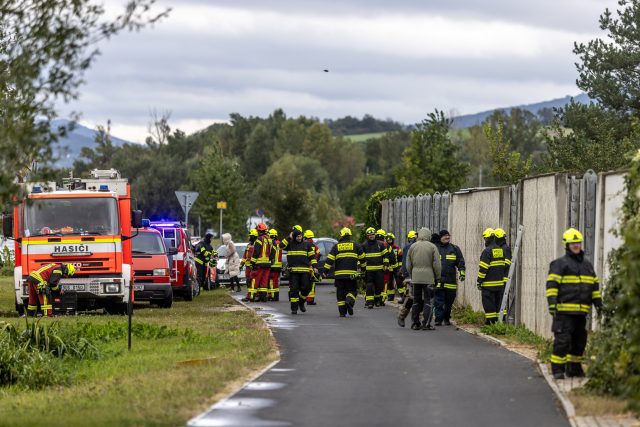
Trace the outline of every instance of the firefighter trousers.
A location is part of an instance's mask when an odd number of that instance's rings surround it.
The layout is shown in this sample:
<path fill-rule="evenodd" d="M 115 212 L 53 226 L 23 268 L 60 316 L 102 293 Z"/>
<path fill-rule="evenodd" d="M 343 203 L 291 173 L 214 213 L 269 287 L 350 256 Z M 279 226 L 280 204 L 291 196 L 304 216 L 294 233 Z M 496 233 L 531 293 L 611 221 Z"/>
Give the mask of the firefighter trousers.
<path fill-rule="evenodd" d="M 356 280 L 345 278 L 335 278 L 336 296 L 339 313 L 341 316 L 345 316 L 348 311 L 348 307 L 353 309 L 356 301 L 357 293 L 357 284 Z"/>
<path fill-rule="evenodd" d="M 279 291 L 280 277 L 281 271 L 272 270 L 270 271 L 269 286 L 269 299 L 273 301 L 279 301 Z"/>
<path fill-rule="evenodd" d="M 259 301 L 267 301 L 270 276 L 270 267 L 259 266 L 254 268 L 253 272 L 254 282 L 254 291 L 257 292 L 257 296 Z"/>
<path fill-rule="evenodd" d="M 450 321 L 452 308 L 456 298 L 457 293 L 456 289 L 441 288 L 437 288 L 435 292 L 435 316 L 436 322 Z"/>
<path fill-rule="evenodd" d="M 289 280 L 289 299 L 291 306 L 291 312 L 297 312 L 299 308 L 303 308 L 307 297 L 310 291 L 309 274 L 307 273 L 301 273 L 291 272 Z"/>
<path fill-rule="evenodd" d="M 33 317 L 37 315 L 40 310 L 43 315 L 48 317 L 53 315 L 53 308 L 50 301 L 48 300 L 47 296 L 39 292 L 38 288 L 38 284 L 28 280 L 28 298 L 27 315 Z"/>
<path fill-rule="evenodd" d="M 384 273 L 385 288 L 382 295 L 382 301 L 386 300 L 393 301 L 395 297 L 395 277 L 394 272 L 388 271 Z"/>
<path fill-rule="evenodd" d="M 582 372 L 581 364 L 584 352 L 587 342 L 586 315 L 555 314 L 551 328 L 554 335 L 553 352 L 551 358 L 552 369 L 553 373 L 565 373 L 565 367 L 570 376 L 574 372 Z"/>
<path fill-rule="evenodd" d="M 365 298 L 365 302 L 366 306 L 372 306 L 376 303 L 380 302 L 381 295 L 384 288 L 384 272 L 381 270 L 375 270 L 371 271 L 365 271 L 365 282 L 366 286 L 365 291 L 366 293 Z"/>
<path fill-rule="evenodd" d="M 504 292 L 504 286 L 499 286 L 495 287 L 482 287 L 482 303 L 485 314 L 485 324 L 490 324 L 494 323 L 498 321 L 498 313 L 500 309 Z"/>
<path fill-rule="evenodd" d="M 398 296 L 401 300 L 406 297 L 405 296 L 407 292 L 407 288 L 406 284 L 399 274 L 396 277 L 396 283 Z"/>
<path fill-rule="evenodd" d="M 412 320 L 414 324 L 420 324 L 420 313 L 422 312 L 423 316 L 422 325 L 424 326 L 431 325 L 432 315 L 433 301 L 435 294 L 435 284 L 423 284 L 413 283 L 413 301 L 412 310 Z"/>
<path fill-rule="evenodd" d="M 245 275 L 246 275 L 247 290 L 247 294 L 246 299 L 249 301 L 255 301 L 256 291 L 253 275 L 253 269 L 248 267 L 247 266 Z"/>

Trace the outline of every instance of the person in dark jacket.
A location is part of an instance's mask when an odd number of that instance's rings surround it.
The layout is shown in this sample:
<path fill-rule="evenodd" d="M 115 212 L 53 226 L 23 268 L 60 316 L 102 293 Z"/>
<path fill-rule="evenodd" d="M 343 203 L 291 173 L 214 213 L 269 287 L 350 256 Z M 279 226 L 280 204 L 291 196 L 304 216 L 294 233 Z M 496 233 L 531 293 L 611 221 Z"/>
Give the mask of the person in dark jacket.
<path fill-rule="evenodd" d="M 291 313 L 295 315 L 299 311 L 306 312 L 305 304 L 307 296 L 311 289 L 310 278 L 310 274 L 312 271 L 318 274 L 316 267 L 317 262 L 314 248 L 311 244 L 304 240 L 302 230 L 295 226 L 289 236 L 280 242 L 280 248 L 287 251 L 287 261 L 290 272 L 289 285 L 289 298 L 291 306 Z"/>
<path fill-rule="evenodd" d="M 482 302 L 485 314 L 485 324 L 491 324 L 497 322 L 498 318 L 498 312 L 500 309 L 505 286 L 505 278 L 508 273 L 505 273 L 506 266 L 504 249 L 496 243 L 493 229 L 489 228 L 482 232 L 486 247 L 481 255 L 477 283 L 477 287 L 482 293 Z"/>
<path fill-rule="evenodd" d="M 213 237 L 213 233 L 206 233 L 204 239 L 196 247 L 195 252 L 195 257 L 197 276 L 198 283 L 201 289 L 210 290 L 206 276 L 208 266 L 217 260 L 217 253 L 213 248 L 211 243 Z"/>
<path fill-rule="evenodd" d="M 384 290 L 384 272 L 389 269 L 389 259 L 386 244 L 376 239 L 376 230 L 370 226 L 366 231 L 367 240 L 362 245 L 363 252 L 365 253 L 365 281 L 366 287 L 365 306 L 369 309 L 382 304 L 382 294 Z"/>
<path fill-rule="evenodd" d="M 417 238 L 417 234 L 414 230 L 410 230 L 407 234 L 407 243 L 403 249 L 403 256 L 401 264 L 402 287 L 397 289 L 400 296 L 398 303 L 400 305 L 400 309 L 397 321 L 400 327 L 405 327 L 405 320 L 409 315 L 413 302 L 412 287 L 411 287 L 409 274 L 406 269 L 406 256 L 412 244 L 416 242 Z"/>
<path fill-rule="evenodd" d="M 598 279 L 592 265 L 586 257 L 582 248 L 583 236 L 578 230 L 571 228 L 562 235 L 566 250 L 565 255 L 551 262 L 546 285 L 546 294 L 550 313 L 553 317 L 552 330 L 554 334 L 553 352 L 551 356 L 552 373 L 555 379 L 563 379 L 566 375 L 570 377 L 584 377 L 584 372 L 581 364 L 587 340 L 586 320 L 593 304 L 600 315 L 602 300 Z"/>
<path fill-rule="evenodd" d="M 345 317 L 347 313 L 353 316 L 357 293 L 357 285 L 356 278 L 365 259 L 364 253 L 360 245 L 356 242 L 351 241 L 352 233 L 350 229 L 345 227 L 340 232 L 340 239 L 327 256 L 323 274 L 326 277 L 329 270 L 334 265 L 334 272 L 337 303 L 340 317 Z"/>
<path fill-rule="evenodd" d="M 457 293 L 457 278 L 458 272 L 461 281 L 465 281 L 465 263 L 463 255 L 459 247 L 451 243 L 451 235 L 445 228 L 439 232 L 437 246 L 439 251 L 442 267 L 441 279 L 436 290 L 435 305 L 435 310 L 436 326 L 441 326 L 444 320 L 444 325 L 450 325 L 451 312 Z"/>

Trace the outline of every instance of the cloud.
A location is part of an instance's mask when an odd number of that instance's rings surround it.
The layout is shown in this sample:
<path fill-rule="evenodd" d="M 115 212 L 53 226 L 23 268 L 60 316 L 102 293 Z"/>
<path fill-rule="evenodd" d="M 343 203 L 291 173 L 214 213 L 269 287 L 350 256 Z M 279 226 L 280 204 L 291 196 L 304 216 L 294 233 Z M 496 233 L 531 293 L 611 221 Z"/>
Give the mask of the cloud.
<path fill-rule="evenodd" d="M 163 3 L 174 7 L 169 19 L 140 33 L 122 34 L 101 46 L 103 54 L 88 74 L 80 101 L 64 108 L 82 111 L 84 123 L 101 123 L 112 118 L 114 134 L 139 141 L 145 138 L 150 109 L 172 110 L 172 127 L 190 132 L 227 118 L 232 111 L 247 115 L 264 115 L 281 106 L 289 116 L 302 114 L 324 118 L 368 114 L 414 123 L 435 107 L 465 113 L 544 100 L 576 93 L 573 42 L 597 37 L 597 14 L 605 7 L 615 5 L 615 1 L 571 0 L 560 2 L 545 0 L 529 4 L 499 0 L 477 2 L 468 0 L 453 2 L 359 0 L 349 1 L 220 1 L 212 2 L 189 0 Z"/>

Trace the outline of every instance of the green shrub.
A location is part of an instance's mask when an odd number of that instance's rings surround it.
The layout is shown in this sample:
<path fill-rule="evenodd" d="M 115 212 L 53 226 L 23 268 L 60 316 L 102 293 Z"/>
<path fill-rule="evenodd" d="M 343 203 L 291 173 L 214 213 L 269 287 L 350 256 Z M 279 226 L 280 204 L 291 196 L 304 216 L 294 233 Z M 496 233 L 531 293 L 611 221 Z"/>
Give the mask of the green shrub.
<path fill-rule="evenodd" d="M 623 216 L 619 233 L 624 242 L 620 248 L 613 252 L 610 258 L 611 276 L 604 294 L 604 303 L 602 328 L 597 339 L 591 339 L 589 348 L 590 360 L 588 373 L 590 377 L 587 387 L 593 391 L 615 395 L 628 399 L 632 410 L 640 413 L 640 212 L 640 152 L 638 152 L 626 177 L 626 186 L 627 194 L 623 207 Z"/>
<path fill-rule="evenodd" d="M 13 276 L 15 266 L 13 253 L 9 249 L 9 248 L 5 246 L 2 251 L 2 254 L 0 254 L 0 276 Z"/>
<path fill-rule="evenodd" d="M 458 324 L 469 325 L 474 325 L 479 326 L 484 325 L 485 317 L 483 312 L 474 311 L 469 305 L 462 305 L 457 303 L 453 305 L 452 313 L 452 317 Z"/>

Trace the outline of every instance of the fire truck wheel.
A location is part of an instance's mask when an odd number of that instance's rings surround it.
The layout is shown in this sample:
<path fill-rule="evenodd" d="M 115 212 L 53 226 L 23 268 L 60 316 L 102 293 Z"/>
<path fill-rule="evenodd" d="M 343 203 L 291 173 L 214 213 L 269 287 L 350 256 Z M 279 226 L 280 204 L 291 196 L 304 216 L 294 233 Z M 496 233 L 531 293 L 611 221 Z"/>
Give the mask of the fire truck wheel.
<path fill-rule="evenodd" d="M 165 298 L 161 300 L 157 300 L 153 302 L 158 305 L 161 308 L 171 308 L 173 300 L 173 292 L 169 292 L 171 293 Z"/>
<path fill-rule="evenodd" d="M 105 310 L 108 314 L 113 315 L 127 315 L 128 305 L 127 303 L 112 303 L 105 306 Z"/>

